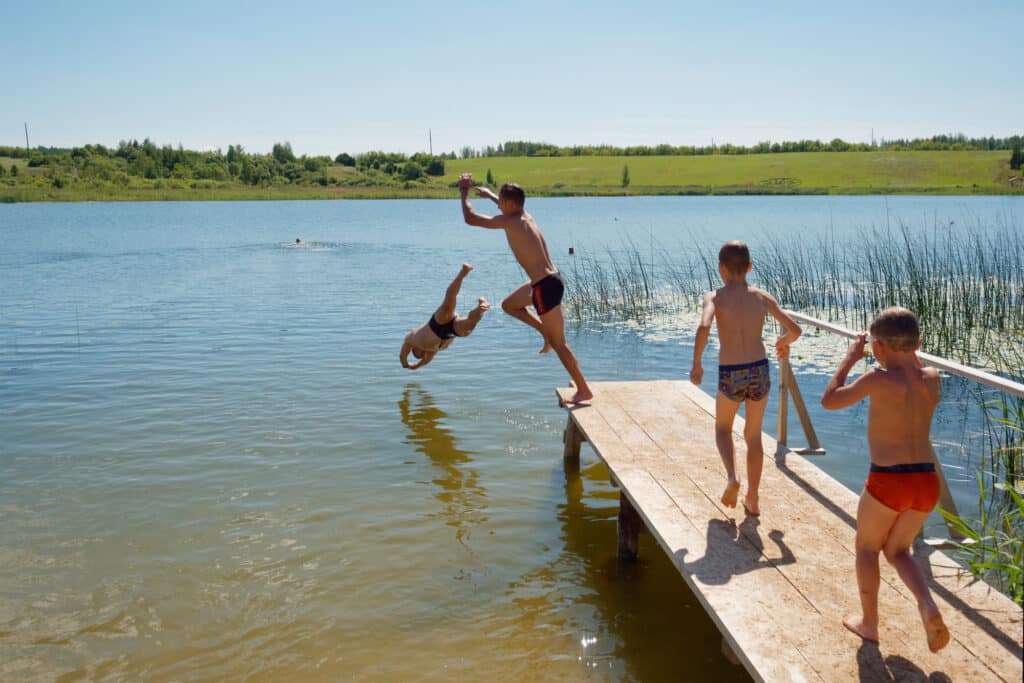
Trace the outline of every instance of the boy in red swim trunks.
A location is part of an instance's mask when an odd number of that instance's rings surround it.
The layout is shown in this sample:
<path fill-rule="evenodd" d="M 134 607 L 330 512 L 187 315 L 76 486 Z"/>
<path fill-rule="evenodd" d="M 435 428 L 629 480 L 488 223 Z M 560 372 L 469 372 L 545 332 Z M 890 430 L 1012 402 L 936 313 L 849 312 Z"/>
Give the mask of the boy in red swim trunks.
<path fill-rule="evenodd" d="M 867 333 L 861 333 L 850 347 L 822 397 L 822 406 L 831 410 L 845 408 L 869 396 L 868 433 L 871 467 L 857 510 L 856 567 L 862 614 L 843 618 L 844 626 L 867 641 L 878 641 L 879 552 L 883 553 L 915 596 L 931 652 L 938 652 L 951 638 L 930 592 L 923 572 L 910 554 L 911 545 L 939 498 L 940 487 L 930 446 L 930 425 L 940 394 L 940 378 L 937 369 L 923 367 L 915 353 L 920 346 L 919 325 L 912 311 L 895 307 L 883 310 L 871 325 L 872 351 L 880 366 L 863 374 L 849 385 L 845 384 L 848 373 L 865 354 Z"/>
<path fill-rule="evenodd" d="M 790 344 L 800 336 L 802 331 L 798 324 L 786 314 L 770 294 L 747 283 L 746 276 L 752 267 L 748 246 L 741 241 L 730 241 L 721 247 L 719 255 L 719 272 L 724 284 L 720 289 L 705 294 L 700 323 L 696 334 L 693 363 L 690 374 L 692 383 L 699 385 L 703 378 L 702 355 L 709 339 L 712 321 L 717 323 L 720 349 L 718 387 L 716 402 L 716 443 L 727 473 L 728 483 L 720 501 L 727 507 L 736 507 L 740 486 L 736 476 L 732 430 L 735 417 L 741 404 L 745 404 L 746 417 L 744 433 L 747 451 L 748 490 L 744 500 L 744 509 L 751 515 L 760 515 L 758 491 L 764 457 L 761 436 L 761 427 L 770 387 L 769 364 L 762 339 L 764 320 L 769 313 L 781 324 L 786 332 L 775 341 L 778 358 L 788 357 Z"/>
<path fill-rule="evenodd" d="M 577 359 L 565 340 L 563 314 L 560 306 L 564 289 L 562 278 L 550 259 L 545 241 L 532 217 L 524 210 L 525 192 L 515 183 L 505 183 L 497 194 L 485 187 L 477 188 L 478 196 L 488 198 L 498 204 L 500 215 L 491 217 L 476 213 L 469 202 L 468 193 L 473 184 L 471 174 L 462 174 L 459 183 L 464 220 L 470 225 L 487 228 L 504 230 L 509 245 L 518 262 L 530 279 L 506 297 L 502 304 L 503 310 L 534 328 L 544 337 L 544 344 L 539 353 L 547 353 L 553 348 L 573 381 L 576 392 L 567 403 L 577 403 L 589 400 L 593 395 L 582 374 Z M 529 311 L 531 304 L 536 312 Z"/>
<path fill-rule="evenodd" d="M 483 296 L 478 298 L 478 306 L 470 311 L 467 317 L 459 317 L 456 313 L 457 297 L 464 279 L 472 269 L 472 264 L 464 263 L 459 273 L 448 287 L 443 301 L 428 322 L 409 332 L 404 340 L 400 353 L 402 367 L 413 370 L 420 368 L 431 362 L 438 351 L 448 348 L 456 337 L 466 337 L 473 331 L 485 312 L 490 309 L 490 305 Z M 419 361 L 413 364 L 408 363 L 408 356 L 410 352 Z"/>

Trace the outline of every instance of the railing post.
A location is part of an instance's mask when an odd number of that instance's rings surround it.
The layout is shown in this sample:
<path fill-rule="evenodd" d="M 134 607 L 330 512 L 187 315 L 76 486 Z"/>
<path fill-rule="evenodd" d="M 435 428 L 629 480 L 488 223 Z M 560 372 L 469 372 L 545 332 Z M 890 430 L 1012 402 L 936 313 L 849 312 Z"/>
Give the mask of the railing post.
<path fill-rule="evenodd" d="M 788 393 L 792 395 L 792 400 L 798 416 L 808 444 L 807 448 L 794 450 L 794 452 L 804 455 L 824 455 L 826 451 L 821 446 L 813 426 L 792 368 L 787 358 L 779 359 L 780 375 L 785 375 L 785 381 Z"/>
<path fill-rule="evenodd" d="M 787 444 L 788 432 L 788 390 L 786 373 L 782 371 L 783 363 L 789 364 L 786 359 L 779 359 L 779 365 L 780 369 L 779 376 L 779 398 L 776 441 L 779 445 L 785 447 Z"/>

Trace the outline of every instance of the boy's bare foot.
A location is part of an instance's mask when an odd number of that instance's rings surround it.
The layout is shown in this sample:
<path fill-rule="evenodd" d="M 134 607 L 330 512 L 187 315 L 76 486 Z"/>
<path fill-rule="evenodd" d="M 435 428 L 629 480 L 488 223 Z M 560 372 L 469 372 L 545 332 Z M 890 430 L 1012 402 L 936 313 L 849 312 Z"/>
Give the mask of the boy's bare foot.
<path fill-rule="evenodd" d="M 491 306 L 484 297 L 478 297 L 478 308 L 482 311 L 486 311 L 490 310 Z"/>
<path fill-rule="evenodd" d="M 863 616 L 845 616 L 842 621 L 843 625 L 852 632 L 865 640 L 878 643 L 878 636 L 877 627 L 873 628 L 869 628 L 863 624 Z"/>
<path fill-rule="evenodd" d="M 574 404 L 588 401 L 593 398 L 593 394 L 589 389 L 584 391 L 577 389 L 577 390 L 571 399 L 563 402 L 567 404 Z M 570 380 L 569 384 L 569 388 L 576 388 L 575 382 Z"/>
<path fill-rule="evenodd" d="M 593 394 L 589 391 L 585 391 L 577 390 L 573 397 L 564 403 L 571 404 L 577 404 L 587 402 L 593 398 Z"/>
<path fill-rule="evenodd" d="M 740 483 L 735 480 L 730 480 L 721 498 L 721 503 L 727 507 L 735 507 L 737 503 L 738 495 L 740 488 Z"/>
<path fill-rule="evenodd" d="M 749 491 L 744 499 L 743 505 L 744 509 L 747 514 L 755 517 L 760 515 L 758 495 L 752 495 Z"/>
<path fill-rule="evenodd" d="M 469 272 L 473 270 L 473 266 L 468 263 L 463 263 L 461 270 L 460 275 L 464 276 L 468 274 Z"/>
<path fill-rule="evenodd" d="M 950 634 L 941 615 L 936 607 L 922 607 L 920 611 L 925 629 L 928 644 L 930 651 L 934 653 L 939 651 L 947 645 L 950 639 Z"/>

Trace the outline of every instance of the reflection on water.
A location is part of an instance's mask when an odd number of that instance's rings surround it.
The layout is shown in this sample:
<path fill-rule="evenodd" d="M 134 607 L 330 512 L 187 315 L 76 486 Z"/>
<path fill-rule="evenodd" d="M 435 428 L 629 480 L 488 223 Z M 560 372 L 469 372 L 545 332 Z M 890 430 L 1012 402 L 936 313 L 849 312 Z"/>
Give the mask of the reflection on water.
<path fill-rule="evenodd" d="M 431 395 L 416 383 L 411 383 L 406 386 L 398 403 L 403 422 L 410 432 L 404 443 L 412 444 L 434 464 L 439 474 L 432 482 L 439 488 L 434 497 L 443 505 L 442 514 L 446 524 L 456 529 L 456 539 L 468 549 L 469 530 L 487 521 L 486 508 L 486 491 L 479 481 L 479 473 L 471 467 L 473 452 L 459 448 L 449 428 L 443 425 L 449 416 L 436 405 Z"/>
<path fill-rule="evenodd" d="M 575 630 L 576 651 L 571 653 L 593 680 L 673 681 L 688 680 L 750 681 L 745 669 L 728 664 L 721 653 L 721 635 L 683 581 L 675 566 L 649 534 L 641 534 L 639 557 L 634 561 L 624 561 L 617 558 L 618 490 L 611 486 L 608 469 L 599 459 L 581 467 L 570 459 L 566 464 L 564 485 L 565 503 L 559 507 L 557 518 L 563 550 L 556 558 L 509 585 L 520 606 L 527 613 L 561 612 L 570 614 L 566 627 Z"/>

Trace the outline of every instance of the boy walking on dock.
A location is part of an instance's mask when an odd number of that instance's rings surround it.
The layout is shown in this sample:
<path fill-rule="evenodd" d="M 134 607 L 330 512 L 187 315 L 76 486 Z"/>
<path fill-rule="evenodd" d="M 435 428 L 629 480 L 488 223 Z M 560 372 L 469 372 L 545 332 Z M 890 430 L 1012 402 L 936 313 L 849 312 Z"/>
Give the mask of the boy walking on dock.
<path fill-rule="evenodd" d="M 921 342 L 918 322 L 911 310 L 895 307 L 883 310 L 870 326 L 872 352 L 881 367 L 869 370 L 847 386 L 845 382 L 850 370 L 865 354 L 868 333 L 861 333 L 850 347 L 824 392 L 822 406 L 835 411 L 869 397 L 868 438 L 871 466 L 858 506 L 856 540 L 856 571 L 862 614 L 843 618 L 844 626 L 867 641 L 878 641 L 879 552 L 883 552 L 916 599 L 930 650 L 935 653 L 946 645 L 951 637 L 930 592 L 923 572 L 910 553 L 911 544 L 939 499 L 940 485 L 930 445 L 930 424 L 940 396 L 940 378 L 937 369 L 923 367 L 916 355 Z"/>
<path fill-rule="evenodd" d="M 462 209 L 465 222 L 470 225 L 486 228 L 504 230 L 509 245 L 517 261 L 529 277 L 528 281 L 509 294 L 502 303 L 503 310 L 537 330 L 545 340 L 539 353 L 547 353 L 553 348 L 570 376 L 576 391 L 568 403 L 577 403 L 589 400 L 593 395 L 582 374 L 576 357 L 566 342 L 561 304 L 564 288 L 561 276 L 551 261 L 544 239 L 531 215 L 524 211 L 525 194 L 519 186 L 513 183 L 504 184 L 497 195 L 486 187 L 477 188 L 478 196 L 488 198 L 498 204 L 500 215 L 491 217 L 476 213 L 469 202 L 468 193 L 473 184 L 471 174 L 463 174 L 459 180 Z M 536 312 L 529 311 L 531 304 Z"/>
<path fill-rule="evenodd" d="M 756 516 L 760 514 L 758 490 L 762 471 L 764 452 L 761 436 L 762 423 L 770 387 L 770 374 L 766 351 L 762 340 L 764 324 L 767 314 L 771 314 L 786 331 L 775 343 L 778 358 L 788 358 L 790 344 L 800 336 L 802 330 L 769 293 L 749 285 L 745 278 L 752 266 L 748 247 L 744 242 L 730 241 L 721 247 L 719 254 L 719 273 L 724 283 L 722 287 L 705 295 L 694 347 L 694 358 L 690 376 L 693 383 L 698 386 L 703 378 L 702 355 L 709 339 L 712 321 L 717 323 L 719 342 L 719 369 L 715 424 L 716 443 L 729 480 L 720 501 L 727 507 L 736 507 L 740 486 L 736 473 L 732 431 L 735 417 L 741 404 L 745 404 L 745 420 L 744 437 L 746 442 L 748 487 L 744 502 L 746 513 Z"/>

